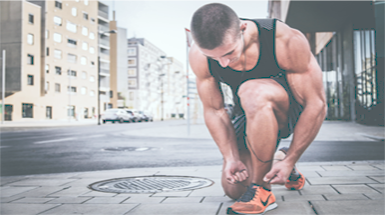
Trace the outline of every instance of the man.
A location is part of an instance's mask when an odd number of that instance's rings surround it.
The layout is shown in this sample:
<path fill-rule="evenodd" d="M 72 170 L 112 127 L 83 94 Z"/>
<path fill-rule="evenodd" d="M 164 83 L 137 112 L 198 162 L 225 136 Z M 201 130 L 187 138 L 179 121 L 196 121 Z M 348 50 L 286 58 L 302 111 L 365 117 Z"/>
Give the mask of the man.
<path fill-rule="evenodd" d="M 227 196 L 238 200 L 228 209 L 228 213 L 261 214 L 277 207 L 274 196 L 271 190 L 271 184 L 283 184 L 290 189 L 301 189 L 305 183 L 304 176 L 295 169 L 294 165 L 306 149 L 314 139 L 320 128 L 326 113 L 326 107 L 321 70 L 311 52 L 307 41 L 303 34 L 281 22 L 273 19 L 256 20 L 240 19 L 232 9 L 225 5 L 214 3 L 200 7 L 194 14 L 191 23 L 191 30 L 194 42 L 189 54 L 190 64 L 197 77 L 197 88 L 204 107 L 205 122 L 224 159 L 222 175 L 222 185 Z M 235 103 L 236 118 L 232 123 L 225 111 L 219 82 L 227 83 L 232 89 Z M 286 138 L 294 132 L 290 147 L 281 149 L 275 153 L 278 144 L 281 138 Z"/>

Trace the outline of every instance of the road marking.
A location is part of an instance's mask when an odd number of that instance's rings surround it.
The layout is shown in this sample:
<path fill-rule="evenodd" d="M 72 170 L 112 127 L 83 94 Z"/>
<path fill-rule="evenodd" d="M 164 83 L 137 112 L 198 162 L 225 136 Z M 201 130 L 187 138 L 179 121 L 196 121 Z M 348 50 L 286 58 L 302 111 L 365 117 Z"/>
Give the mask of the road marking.
<path fill-rule="evenodd" d="M 71 140 L 78 139 L 76 138 L 63 138 L 61 139 L 50 140 L 44 141 L 35 142 L 34 144 L 41 144 L 55 142 L 59 142 Z"/>
<path fill-rule="evenodd" d="M 90 136 L 87 138 L 95 138 L 107 136 L 104 134 L 99 134 L 101 135 L 96 135 Z"/>

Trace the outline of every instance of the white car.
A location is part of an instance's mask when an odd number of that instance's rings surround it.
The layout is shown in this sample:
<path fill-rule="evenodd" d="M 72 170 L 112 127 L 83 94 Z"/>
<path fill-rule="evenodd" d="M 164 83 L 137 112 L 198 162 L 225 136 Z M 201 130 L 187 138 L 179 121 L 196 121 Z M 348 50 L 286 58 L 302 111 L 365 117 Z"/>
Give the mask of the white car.
<path fill-rule="evenodd" d="M 121 109 L 107 109 L 102 115 L 102 119 L 103 123 L 110 121 L 113 123 L 114 123 L 117 121 L 121 123 L 125 122 L 129 122 L 131 121 L 131 117 L 125 110 Z"/>

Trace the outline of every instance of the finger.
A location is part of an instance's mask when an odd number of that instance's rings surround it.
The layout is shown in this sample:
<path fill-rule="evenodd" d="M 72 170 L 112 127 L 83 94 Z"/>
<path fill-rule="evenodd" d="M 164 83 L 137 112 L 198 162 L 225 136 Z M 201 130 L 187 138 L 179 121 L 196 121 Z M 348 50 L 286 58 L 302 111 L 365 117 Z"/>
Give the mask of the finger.
<path fill-rule="evenodd" d="M 242 173 L 241 172 L 237 172 L 236 175 L 237 177 L 239 182 L 244 181 L 244 177 Z"/>
<path fill-rule="evenodd" d="M 226 178 L 229 184 L 235 184 L 236 180 L 232 177 L 228 177 Z"/>
<path fill-rule="evenodd" d="M 267 173 L 263 179 L 265 182 L 269 182 L 276 176 L 278 172 L 273 169 Z"/>
<path fill-rule="evenodd" d="M 234 175 L 233 173 L 233 178 L 235 181 L 236 182 L 240 181 L 239 174 L 240 173 L 235 173 Z"/>
<path fill-rule="evenodd" d="M 274 177 L 272 180 L 271 178 L 270 184 L 278 184 L 282 185 L 285 184 L 285 180 L 281 177 L 278 176 Z"/>
<path fill-rule="evenodd" d="M 248 177 L 247 178 L 247 173 L 248 172 L 244 171 L 240 173 L 242 177 L 242 181 L 246 180 Z"/>

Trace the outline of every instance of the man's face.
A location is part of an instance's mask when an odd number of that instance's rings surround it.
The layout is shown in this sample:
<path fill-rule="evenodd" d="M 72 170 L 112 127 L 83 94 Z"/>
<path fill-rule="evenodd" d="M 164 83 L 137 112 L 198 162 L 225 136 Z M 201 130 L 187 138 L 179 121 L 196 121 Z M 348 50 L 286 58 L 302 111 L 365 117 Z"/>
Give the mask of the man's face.
<path fill-rule="evenodd" d="M 233 63 L 238 61 L 243 52 L 244 46 L 243 35 L 241 32 L 241 35 L 237 35 L 235 39 L 234 36 L 228 35 L 225 39 L 223 45 L 220 46 L 212 50 L 208 50 L 206 49 L 200 48 L 201 52 L 206 56 L 215 60 L 219 62 L 221 66 L 225 68 Z"/>

